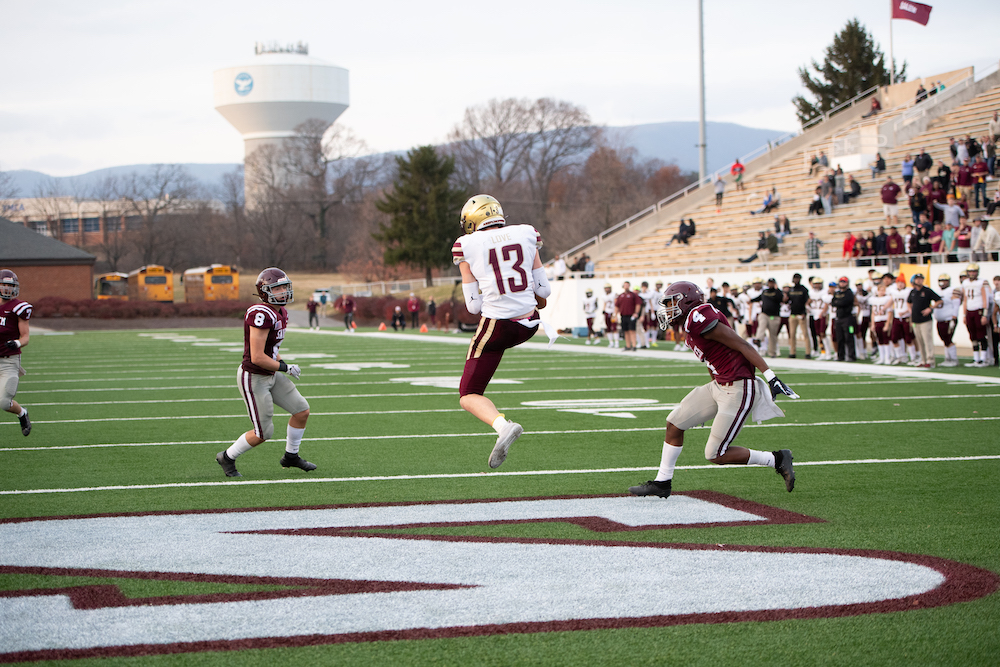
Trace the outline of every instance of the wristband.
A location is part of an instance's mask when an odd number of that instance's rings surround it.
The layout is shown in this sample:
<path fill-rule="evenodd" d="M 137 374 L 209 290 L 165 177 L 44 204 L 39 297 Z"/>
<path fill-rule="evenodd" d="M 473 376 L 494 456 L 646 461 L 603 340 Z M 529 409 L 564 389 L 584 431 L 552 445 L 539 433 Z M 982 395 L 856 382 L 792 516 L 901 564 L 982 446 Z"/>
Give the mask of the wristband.
<path fill-rule="evenodd" d="M 775 378 L 775 374 L 773 370 L 769 369 L 768 369 L 763 372 L 763 376 L 765 380 L 769 382 Z"/>
<path fill-rule="evenodd" d="M 281 372 L 287 372 L 288 368 L 288 367 L 285 361 L 281 360 L 279 360 L 279 366 L 278 370 Z"/>

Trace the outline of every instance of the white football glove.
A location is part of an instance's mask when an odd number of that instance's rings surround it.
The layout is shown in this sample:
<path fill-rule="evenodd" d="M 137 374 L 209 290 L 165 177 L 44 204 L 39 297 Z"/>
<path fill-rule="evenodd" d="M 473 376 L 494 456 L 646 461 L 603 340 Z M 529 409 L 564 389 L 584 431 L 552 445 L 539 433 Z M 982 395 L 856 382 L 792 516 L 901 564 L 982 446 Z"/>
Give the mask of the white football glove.
<path fill-rule="evenodd" d="M 290 376 L 296 379 L 300 378 L 301 371 L 300 367 L 296 364 L 288 365 L 286 373 Z"/>

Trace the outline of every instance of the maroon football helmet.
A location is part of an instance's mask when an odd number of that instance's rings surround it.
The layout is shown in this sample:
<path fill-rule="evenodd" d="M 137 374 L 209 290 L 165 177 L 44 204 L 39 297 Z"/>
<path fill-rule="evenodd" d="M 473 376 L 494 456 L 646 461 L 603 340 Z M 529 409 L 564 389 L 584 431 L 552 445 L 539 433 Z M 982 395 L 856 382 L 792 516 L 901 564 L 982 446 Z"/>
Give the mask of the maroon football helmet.
<path fill-rule="evenodd" d="M 264 302 L 272 305 L 281 306 L 291 303 L 293 299 L 293 288 L 290 280 L 285 272 L 275 267 L 264 269 L 259 275 L 256 282 L 256 291 L 260 299 Z"/>
<path fill-rule="evenodd" d="M 656 311 L 659 326 L 663 331 L 673 324 L 686 317 L 691 310 L 704 302 L 705 298 L 701 289 L 693 283 L 686 281 L 679 281 L 671 284 L 665 291 L 660 304 Z"/>
<path fill-rule="evenodd" d="M 17 275 L 11 270 L 4 269 L 0 271 L 0 298 L 7 300 L 16 298 L 19 294 L 19 283 Z"/>

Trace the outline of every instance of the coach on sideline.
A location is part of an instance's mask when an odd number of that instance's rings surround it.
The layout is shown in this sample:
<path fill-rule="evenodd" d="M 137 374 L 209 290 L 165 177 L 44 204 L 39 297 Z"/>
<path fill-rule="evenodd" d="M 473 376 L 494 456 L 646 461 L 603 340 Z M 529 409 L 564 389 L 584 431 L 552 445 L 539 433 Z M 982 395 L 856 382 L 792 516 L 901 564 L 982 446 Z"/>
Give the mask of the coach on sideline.
<path fill-rule="evenodd" d="M 916 272 L 911 278 L 912 289 L 907 298 L 911 306 L 911 322 L 917 348 L 921 356 L 920 368 L 935 368 L 935 361 L 933 334 L 933 310 L 942 307 L 943 302 L 940 296 L 929 288 L 924 286 L 924 275 Z"/>

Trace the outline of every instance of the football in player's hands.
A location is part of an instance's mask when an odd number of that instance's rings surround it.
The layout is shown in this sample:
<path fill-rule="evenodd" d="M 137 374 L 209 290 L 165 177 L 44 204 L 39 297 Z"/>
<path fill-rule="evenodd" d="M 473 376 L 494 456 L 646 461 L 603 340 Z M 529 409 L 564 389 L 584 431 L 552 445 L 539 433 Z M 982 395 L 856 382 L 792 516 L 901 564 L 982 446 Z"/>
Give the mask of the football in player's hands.
<path fill-rule="evenodd" d="M 536 305 L 538 309 L 544 309 L 547 304 L 547 298 L 543 297 L 536 294 L 535 297 Z"/>
<path fill-rule="evenodd" d="M 301 371 L 300 367 L 296 364 L 289 364 L 286 373 L 290 376 L 296 379 L 300 378 Z"/>

